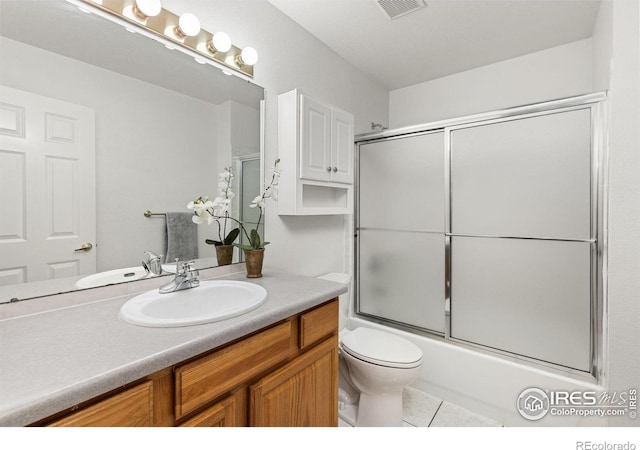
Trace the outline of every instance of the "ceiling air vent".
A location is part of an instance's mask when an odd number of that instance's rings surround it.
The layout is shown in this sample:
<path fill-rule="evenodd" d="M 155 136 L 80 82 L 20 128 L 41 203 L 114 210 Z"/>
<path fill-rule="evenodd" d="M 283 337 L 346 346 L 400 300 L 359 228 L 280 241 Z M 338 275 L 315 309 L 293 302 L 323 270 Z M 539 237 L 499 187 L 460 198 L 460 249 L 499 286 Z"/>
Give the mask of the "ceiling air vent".
<path fill-rule="evenodd" d="M 377 0 L 377 2 L 387 15 L 391 19 L 395 19 L 406 14 L 416 11 L 425 7 L 426 6 L 423 0 Z"/>

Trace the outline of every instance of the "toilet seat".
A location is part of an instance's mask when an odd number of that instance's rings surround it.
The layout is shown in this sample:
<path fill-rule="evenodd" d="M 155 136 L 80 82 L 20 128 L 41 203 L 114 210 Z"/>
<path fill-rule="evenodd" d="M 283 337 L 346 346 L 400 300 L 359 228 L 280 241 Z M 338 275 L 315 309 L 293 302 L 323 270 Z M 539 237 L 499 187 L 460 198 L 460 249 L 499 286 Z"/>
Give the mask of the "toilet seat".
<path fill-rule="evenodd" d="M 394 368 L 414 368 L 422 365 L 422 352 L 419 347 L 405 339 L 390 333 L 372 329 L 359 327 L 348 333 L 341 338 L 342 349 L 347 353 L 356 358 L 374 364 Z"/>

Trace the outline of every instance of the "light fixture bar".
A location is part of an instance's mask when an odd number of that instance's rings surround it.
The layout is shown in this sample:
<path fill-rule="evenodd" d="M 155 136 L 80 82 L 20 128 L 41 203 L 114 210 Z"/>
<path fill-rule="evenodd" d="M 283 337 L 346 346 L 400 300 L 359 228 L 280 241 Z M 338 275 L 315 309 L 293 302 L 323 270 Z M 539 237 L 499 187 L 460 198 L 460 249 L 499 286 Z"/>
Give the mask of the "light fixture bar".
<path fill-rule="evenodd" d="M 136 6 L 136 0 L 66 0 L 72 3 L 89 5 L 116 18 L 127 22 L 141 28 L 155 36 L 154 39 L 161 38 L 166 44 L 185 49 L 194 56 L 217 63 L 222 68 L 231 69 L 253 79 L 253 65 L 248 65 L 253 59 L 247 61 L 241 57 L 243 49 L 231 45 L 227 51 L 212 51 L 216 48 L 211 43 L 215 35 L 201 28 L 195 36 L 190 36 L 180 31 L 180 17 L 163 8 L 154 16 L 147 16 L 141 13 L 139 6 Z"/>

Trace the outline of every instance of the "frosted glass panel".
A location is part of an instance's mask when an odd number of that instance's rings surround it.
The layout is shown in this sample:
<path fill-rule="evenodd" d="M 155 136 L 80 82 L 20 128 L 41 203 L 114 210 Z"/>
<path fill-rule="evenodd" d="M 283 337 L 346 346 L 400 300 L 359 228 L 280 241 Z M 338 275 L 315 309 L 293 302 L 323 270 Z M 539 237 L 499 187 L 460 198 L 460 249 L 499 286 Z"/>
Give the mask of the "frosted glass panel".
<path fill-rule="evenodd" d="M 587 239 L 591 238 L 590 223 L 591 190 L 590 185 L 591 162 L 590 149 L 590 109 L 584 109 L 455 130 L 451 131 L 452 232 L 460 234 Z"/>
<path fill-rule="evenodd" d="M 438 234 L 365 230 L 359 232 L 360 240 L 359 289 L 359 306 L 360 312 L 443 333 L 444 327 L 444 236 Z"/>
<path fill-rule="evenodd" d="M 360 145 L 359 157 L 360 171 L 359 179 L 360 193 L 360 227 L 366 227 L 437 231 L 444 232 L 444 139 L 443 132 Z"/>
<path fill-rule="evenodd" d="M 585 371 L 590 368 L 590 265 L 591 243 L 531 240 L 453 237 L 452 244 L 451 336 L 460 339 Z"/>

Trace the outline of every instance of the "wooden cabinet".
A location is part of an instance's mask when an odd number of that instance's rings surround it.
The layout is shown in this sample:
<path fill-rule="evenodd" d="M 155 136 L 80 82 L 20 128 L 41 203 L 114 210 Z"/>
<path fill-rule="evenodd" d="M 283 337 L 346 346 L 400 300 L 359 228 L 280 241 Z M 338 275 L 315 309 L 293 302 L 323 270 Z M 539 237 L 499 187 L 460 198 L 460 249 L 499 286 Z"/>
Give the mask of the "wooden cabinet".
<path fill-rule="evenodd" d="M 250 425 L 262 427 L 271 426 L 277 427 L 294 426 L 306 427 L 311 426 L 336 426 L 338 412 L 334 400 L 338 395 L 338 372 L 337 335 L 315 347 L 290 363 L 251 386 L 250 407 Z"/>
<path fill-rule="evenodd" d="M 297 90 L 293 90 L 279 96 L 278 128 L 281 175 L 278 206 L 279 214 L 288 215 L 348 214 L 352 212 L 352 188 L 354 176 L 354 120 L 353 115 L 334 106 L 325 104 L 309 97 Z"/>
<path fill-rule="evenodd" d="M 205 404 L 212 399 L 218 397 L 244 381 L 263 372 L 288 357 L 295 352 L 295 341 L 292 341 L 292 324 L 290 320 L 186 364 L 179 366 L 175 369 L 175 415 L 178 420 Z"/>
<path fill-rule="evenodd" d="M 338 352 L 338 299 L 323 304 L 240 339 L 168 368 L 34 424 L 53 426 L 196 426 L 200 427 L 233 426 L 337 426 Z"/>
<path fill-rule="evenodd" d="M 203 411 L 178 426 L 183 427 L 225 427 L 242 426 L 246 424 L 242 421 L 239 421 L 237 411 L 241 407 L 236 396 L 231 396 L 220 402 L 208 407 Z"/>
<path fill-rule="evenodd" d="M 110 426 L 114 427 L 127 426 L 151 426 L 153 422 L 153 390 L 151 381 L 146 381 L 87 407 L 50 423 L 49 426 L 84 426 L 91 427 Z"/>

